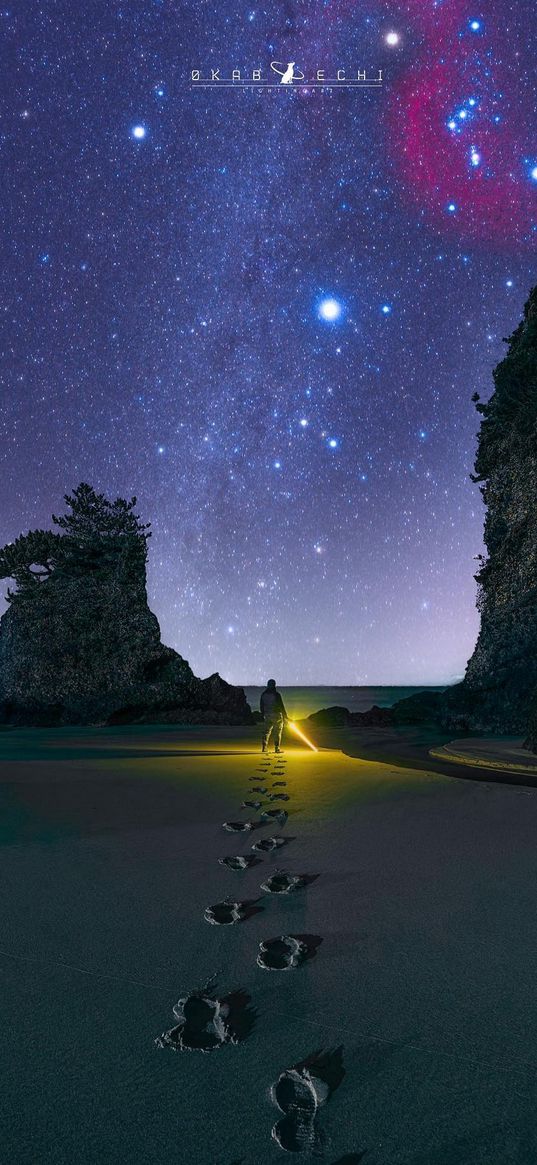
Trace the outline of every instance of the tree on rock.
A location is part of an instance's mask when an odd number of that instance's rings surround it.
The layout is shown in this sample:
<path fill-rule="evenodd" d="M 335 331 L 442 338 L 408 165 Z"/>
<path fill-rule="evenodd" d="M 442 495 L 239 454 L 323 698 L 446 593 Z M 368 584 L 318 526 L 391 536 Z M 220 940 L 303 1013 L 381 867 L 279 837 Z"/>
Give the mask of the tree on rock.
<path fill-rule="evenodd" d="M 185 659 L 161 643 L 159 624 L 148 605 L 146 589 L 147 542 L 150 536 L 150 524 L 143 524 L 135 512 L 136 499 L 111 501 L 84 482 L 65 498 L 67 513 L 53 519 L 55 531 L 32 531 L 0 550 L 0 575 L 14 580 L 15 587 L 8 592 L 9 607 L 0 621 L 0 703 L 4 721 L 19 723 L 103 723 L 111 718 L 139 720 L 160 718 L 239 722 L 250 718 L 243 692 L 214 677 L 209 699 L 208 681 L 197 680 Z"/>

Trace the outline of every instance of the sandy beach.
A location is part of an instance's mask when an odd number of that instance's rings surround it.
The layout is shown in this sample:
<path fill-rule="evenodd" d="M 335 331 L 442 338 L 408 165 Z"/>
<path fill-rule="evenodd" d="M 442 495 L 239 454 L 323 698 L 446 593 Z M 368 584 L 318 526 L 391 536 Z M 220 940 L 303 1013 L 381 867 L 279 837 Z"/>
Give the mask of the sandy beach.
<path fill-rule="evenodd" d="M 161 1165 L 173 1163 L 265 1165 L 285 1158 L 270 1132 L 281 1114 L 271 1101 L 270 1087 L 280 1073 L 316 1051 L 342 1048 L 343 1079 L 318 1115 L 319 1159 L 379 1165 L 497 1165 L 537 1160 L 536 1084 L 537 972 L 537 791 L 408 765 L 348 755 L 360 748 L 342 732 L 317 754 L 287 744 L 285 758 L 286 846 L 245 871 L 228 870 L 217 861 L 227 854 L 251 853 L 252 841 L 276 831 L 269 826 L 241 836 L 224 832 L 222 822 L 259 816 L 238 808 L 256 782 L 279 777 L 259 772 L 258 733 L 253 729 L 168 729 L 150 727 L 115 730 L 15 730 L 1 732 L 2 1032 L 8 1060 L 3 1082 L 2 1158 L 18 1165 Z M 214 974 L 221 992 L 247 992 L 255 1020 L 247 1040 L 204 1054 L 155 1048 L 154 1039 L 174 1025 L 173 1005 Z M 317 940 L 313 958 L 289 973 L 265 972 L 255 964 L 260 941 L 283 934 L 306 934 Z M 209 926 L 203 910 L 229 896 L 256 902 L 257 913 L 233 926 Z M 286 898 L 262 893 L 259 885 L 280 865 L 293 874 L 319 875 L 311 884 Z"/>

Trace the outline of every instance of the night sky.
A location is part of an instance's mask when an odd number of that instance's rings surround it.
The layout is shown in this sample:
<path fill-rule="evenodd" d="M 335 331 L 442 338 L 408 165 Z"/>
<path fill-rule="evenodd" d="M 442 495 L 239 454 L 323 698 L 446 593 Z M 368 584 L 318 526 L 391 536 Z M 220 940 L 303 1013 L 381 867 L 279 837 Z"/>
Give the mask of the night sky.
<path fill-rule="evenodd" d="M 491 375 L 537 275 L 533 254 L 537 240 L 536 25 L 533 1 L 409 0 L 403 4 L 342 0 L 254 3 L 157 0 L 54 0 L 10 6 L 0 12 L 5 62 L 1 142 L 4 236 L 2 312 L 2 542 L 49 522 L 66 492 L 83 479 L 112 496 L 137 494 L 141 518 L 153 521 L 147 589 L 166 643 L 179 649 L 200 676 L 217 670 L 232 682 L 257 683 L 274 673 L 281 683 L 436 683 L 460 677 L 476 638 L 474 558 L 482 549 L 483 508 L 478 488 L 469 481 L 478 420 L 470 397 L 491 392 Z M 317 69 L 385 71 L 383 88 L 197 88 L 190 83 L 191 69 L 270 73 L 270 62 L 295 62 L 309 80 Z"/>

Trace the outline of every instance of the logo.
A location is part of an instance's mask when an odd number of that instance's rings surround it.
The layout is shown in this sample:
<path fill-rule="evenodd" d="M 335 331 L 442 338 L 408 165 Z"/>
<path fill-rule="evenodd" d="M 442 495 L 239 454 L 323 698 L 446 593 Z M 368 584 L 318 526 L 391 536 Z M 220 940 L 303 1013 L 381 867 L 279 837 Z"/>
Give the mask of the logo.
<path fill-rule="evenodd" d="M 288 90 L 295 88 L 306 90 L 312 89 L 355 88 L 381 88 L 383 83 L 383 69 L 369 72 L 364 68 L 339 67 L 335 71 L 335 75 L 330 75 L 325 68 L 315 68 L 308 72 L 296 62 L 271 61 L 265 69 L 260 67 L 250 69 L 236 68 L 226 71 L 219 67 L 206 70 L 196 68 L 191 70 L 190 77 L 191 88 L 277 88 L 284 87 Z"/>
<path fill-rule="evenodd" d="M 304 74 L 300 71 L 295 75 L 295 62 L 291 62 L 282 70 L 278 62 L 271 62 L 271 68 L 276 73 L 280 75 L 280 84 L 292 84 L 294 80 L 304 81 Z"/>

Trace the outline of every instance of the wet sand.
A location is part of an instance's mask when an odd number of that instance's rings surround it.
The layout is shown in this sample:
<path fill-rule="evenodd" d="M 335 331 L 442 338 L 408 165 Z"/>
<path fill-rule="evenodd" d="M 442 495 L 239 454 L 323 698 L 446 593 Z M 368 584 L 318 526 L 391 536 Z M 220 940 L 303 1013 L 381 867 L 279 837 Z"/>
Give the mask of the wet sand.
<path fill-rule="evenodd" d="M 1 1142 L 4 1160 L 22 1165 L 160 1165 L 177 1163 L 265 1165 L 286 1158 L 270 1132 L 279 1116 L 269 1091 L 282 1072 L 316 1052 L 342 1048 L 343 1077 L 316 1117 L 325 1165 L 347 1158 L 368 1165 L 486 1165 L 537 1161 L 536 1069 L 537 873 L 537 791 L 483 780 L 461 780 L 419 760 L 417 743 L 382 737 L 364 760 L 349 753 L 368 749 L 346 733 L 323 739 L 331 747 L 317 754 L 289 746 L 283 775 L 258 771 L 257 733 L 253 730 L 149 728 L 102 730 L 0 732 L 0 783 L 2 1024 L 4 1060 Z M 249 994 L 255 1022 L 244 1039 L 205 1053 L 155 1048 L 154 1040 L 172 1026 L 174 1004 L 215 974 L 220 992 Z M 257 819 L 256 811 L 239 807 L 256 783 L 266 787 L 285 779 L 287 822 L 240 834 L 225 833 L 223 821 Z M 256 961 L 260 943 L 284 934 L 315 938 L 314 956 L 287 972 L 263 970 Z M 290 839 L 284 848 L 260 855 L 260 863 L 238 871 L 218 863 L 225 855 L 250 854 L 254 840 L 277 833 Z M 227 898 L 258 903 L 237 925 L 208 925 L 203 911 Z M 294 894 L 265 894 L 259 886 L 280 866 L 293 875 L 319 875 Z"/>

